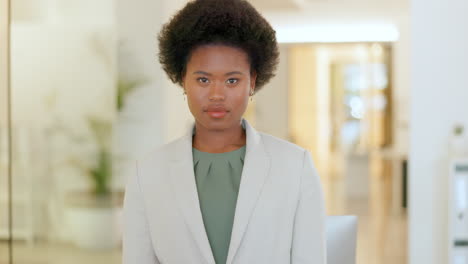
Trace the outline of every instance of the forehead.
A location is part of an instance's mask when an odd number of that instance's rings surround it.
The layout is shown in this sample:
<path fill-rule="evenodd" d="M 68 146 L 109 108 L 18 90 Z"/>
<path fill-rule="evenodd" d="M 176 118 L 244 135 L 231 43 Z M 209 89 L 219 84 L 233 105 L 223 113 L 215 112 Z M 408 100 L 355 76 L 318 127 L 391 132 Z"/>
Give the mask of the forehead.
<path fill-rule="evenodd" d="M 203 70 L 208 72 L 227 71 L 237 70 L 240 71 L 249 71 L 250 67 L 249 60 L 248 56 L 246 52 L 239 48 L 223 45 L 203 45 L 198 47 L 193 50 L 189 59 L 187 63 L 187 70 Z"/>

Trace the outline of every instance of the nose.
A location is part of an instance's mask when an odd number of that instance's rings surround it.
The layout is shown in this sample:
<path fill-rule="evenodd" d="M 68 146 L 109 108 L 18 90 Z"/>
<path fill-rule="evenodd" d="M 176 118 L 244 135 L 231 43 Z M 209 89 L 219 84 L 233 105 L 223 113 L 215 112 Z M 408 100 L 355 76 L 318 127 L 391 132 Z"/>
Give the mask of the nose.
<path fill-rule="evenodd" d="M 209 100 L 212 101 L 224 100 L 225 99 L 224 88 L 224 83 L 222 82 L 214 82 L 212 86 L 210 87 Z"/>

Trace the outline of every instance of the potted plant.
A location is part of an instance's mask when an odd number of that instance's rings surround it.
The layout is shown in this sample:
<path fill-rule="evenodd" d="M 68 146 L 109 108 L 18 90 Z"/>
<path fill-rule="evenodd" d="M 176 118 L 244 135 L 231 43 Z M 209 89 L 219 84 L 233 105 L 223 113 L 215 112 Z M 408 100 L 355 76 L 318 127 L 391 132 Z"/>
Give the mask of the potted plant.
<path fill-rule="evenodd" d="M 111 183 L 113 171 L 112 167 L 113 159 L 111 144 L 112 124 L 111 122 L 93 117 L 89 117 L 87 121 L 96 147 L 94 161 L 91 165 L 86 164 L 82 161 L 77 159 L 71 159 L 70 162 L 77 167 L 81 169 L 82 173 L 87 176 L 92 184 L 92 188 L 88 191 L 77 191 L 69 193 L 66 200 L 67 208 L 67 218 L 73 241 L 79 247 L 90 249 L 107 249 L 114 248 L 119 245 L 121 236 L 120 223 L 120 218 L 123 196 L 123 191 L 118 192 L 111 190 Z"/>
<path fill-rule="evenodd" d="M 129 64 L 127 60 L 119 60 L 122 64 L 119 70 L 116 86 L 116 99 L 115 103 L 117 115 L 116 123 L 108 119 L 91 116 L 85 119 L 89 133 L 78 132 L 64 121 L 56 107 L 58 101 L 58 91 L 54 90 L 51 94 L 45 97 L 46 106 L 52 117 L 48 135 L 51 141 L 62 137 L 74 147 L 64 151 L 60 155 L 54 156 L 57 161 L 53 160 L 53 169 L 65 168 L 78 168 L 81 174 L 86 176 L 91 186 L 88 190 L 72 191 L 67 191 L 65 197 L 57 208 L 64 209 L 71 241 L 79 247 L 90 249 L 109 249 L 118 246 L 121 240 L 121 215 L 124 192 L 122 188 L 116 190 L 112 188 L 114 172 L 116 172 L 116 161 L 122 162 L 127 154 L 125 150 L 121 151 L 116 156 L 117 150 L 113 144 L 115 134 L 119 135 L 119 125 L 114 126 L 125 120 L 121 115 L 124 108 L 126 97 L 139 87 L 147 82 L 146 78 L 130 74 L 126 68 Z M 106 60 L 106 53 L 98 45 L 95 51 Z M 54 217 L 60 217 L 62 210 L 54 212 Z M 57 220 L 55 228 L 62 228 L 57 226 L 63 223 Z M 75 152 L 87 149 L 85 154 Z M 88 151 L 89 146 L 93 151 Z M 65 208 L 61 207 L 63 203 Z"/>
<path fill-rule="evenodd" d="M 112 122 L 95 117 L 88 117 L 87 124 L 90 129 L 93 141 L 96 147 L 94 161 L 92 165 L 85 164 L 82 160 L 74 158 L 69 161 L 90 179 L 92 185 L 92 189 L 85 192 L 73 192 L 68 194 L 67 201 L 68 207 L 67 214 L 67 218 L 70 225 L 73 240 L 75 244 L 83 248 L 94 249 L 100 249 L 113 248 L 119 245 L 121 236 L 121 216 L 123 202 L 124 190 L 116 191 L 112 190 L 111 187 L 113 172 L 113 161 L 117 160 L 112 150 L 112 141 L 113 129 Z M 116 99 L 117 113 L 121 113 L 125 103 L 125 98 L 139 86 L 146 82 L 142 79 L 131 79 L 119 78 L 117 85 L 117 95 Z M 123 161 L 124 157 L 119 157 L 118 160 Z"/>

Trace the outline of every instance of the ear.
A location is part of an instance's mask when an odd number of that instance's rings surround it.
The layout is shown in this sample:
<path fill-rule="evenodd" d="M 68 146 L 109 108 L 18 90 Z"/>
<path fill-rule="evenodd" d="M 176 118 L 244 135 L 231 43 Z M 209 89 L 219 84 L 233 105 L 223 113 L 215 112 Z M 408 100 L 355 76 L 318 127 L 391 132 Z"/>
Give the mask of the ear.
<path fill-rule="evenodd" d="M 254 70 L 251 74 L 250 81 L 250 89 L 251 91 L 255 91 L 255 87 L 257 75 L 255 71 Z"/>

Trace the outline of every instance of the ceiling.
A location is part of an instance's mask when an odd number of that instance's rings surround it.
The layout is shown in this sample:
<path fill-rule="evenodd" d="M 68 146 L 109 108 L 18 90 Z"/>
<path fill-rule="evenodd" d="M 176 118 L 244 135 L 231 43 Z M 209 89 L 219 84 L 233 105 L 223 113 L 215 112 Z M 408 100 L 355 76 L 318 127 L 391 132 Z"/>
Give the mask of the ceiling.
<path fill-rule="evenodd" d="M 409 0 L 247 0 L 274 23 L 281 23 L 291 21 L 297 23 L 314 20 L 329 21 L 337 22 L 342 21 L 353 21 L 384 20 L 396 20 L 402 17 L 407 17 L 409 12 Z"/>
<path fill-rule="evenodd" d="M 404 11 L 408 8 L 409 0 L 247 0 L 253 5 L 262 12 L 303 12 L 312 13 L 316 10 L 337 12 L 339 13 L 343 12 L 344 13 L 354 10 L 360 10 L 364 12 L 368 10 L 372 12 L 383 13 L 387 12 L 389 8 L 395 10 Z"/>
<path fill-rule="evenodd" d="M 299 0 L 249 0 L 250 3 L 256 8 L 260 10 L 268 11 L 281 10 L 298 10 L 302 7 L 298 4 Z"/>

